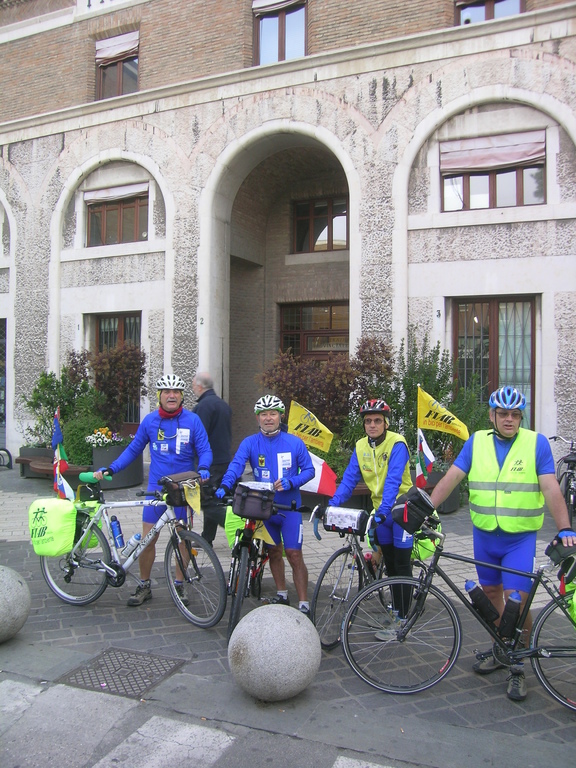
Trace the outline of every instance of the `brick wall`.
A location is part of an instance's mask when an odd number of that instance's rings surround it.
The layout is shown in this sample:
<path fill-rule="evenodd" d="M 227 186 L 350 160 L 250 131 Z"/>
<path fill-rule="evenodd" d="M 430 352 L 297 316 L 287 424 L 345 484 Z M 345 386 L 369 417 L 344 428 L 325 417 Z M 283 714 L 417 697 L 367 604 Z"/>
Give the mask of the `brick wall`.
<path fill-rule="evenodd" d="M 94 101 L 95 96 L 94 40 L 133 30 L 140 29 L 139 89 L 143 90 L 252 66 L 253 30 L 251 0 L 213 0 L 208 4 L 170 0 L 155 0 L 0 45 L 0 70 L 14 74 L 10 77 L 4 77 L 0 91 L 0 117 L 5 121 Z M 420 33 L 429 30 L 453 26 L 454 21 L 454 0 L 400 3 L 396 0 L 355 0 L 354 4 L 341 0 L 309 0 L 308 19 L 308 49 L 311 54 Z M 73 5 L 73 0 L 32 0 L 23 3 L 9 4 L 0 3 L 0 27 Z M 563 0 L 526 0 L 527 11 L 558 4 Z"/>

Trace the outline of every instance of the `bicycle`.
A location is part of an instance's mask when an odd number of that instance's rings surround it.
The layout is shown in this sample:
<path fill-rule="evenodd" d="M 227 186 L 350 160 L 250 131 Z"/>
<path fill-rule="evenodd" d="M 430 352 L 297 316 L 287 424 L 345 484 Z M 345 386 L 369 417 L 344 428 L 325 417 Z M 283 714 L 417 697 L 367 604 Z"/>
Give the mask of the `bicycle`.
<path fill-rule="evenodd" d="M 548 438 L 553 441 L 561 441 L 569 445 L 569 452 L 558 460 L 556 467 L 556 474 L 568 511 L 570 528 L 574 525 L 574 512 L 576 500 L 576 448 L 575 441 L 566 439 L 558 435 Z"/>
<path fill-rule="evenodd" d="M 231 599 L 227 638 L 229 642 L 235 628 L 240 620 L 244 599 L 251 594 L 259 600 L 261 596 L 262 580 L 265 566 L 269 559 L 267 545 L 259 534 L 264 526 L 262 522 L 281 510 L 301 511 L 310 511 L 305 507 L 296 510 L 295 502 L 290 506 L 274 504 L 273 499 L 275 492 L 270 484 L 254 482 L 239 483 L 233 499 L 228 499 L 234 513 L 245 521 L 243 527 L 236 530 L 227 583 L 227 593 Z"/>
<path fill-rule="evenodd" d="M 452 602 L 433 582 L 437 575 L 493 639 L 493 649 L 488 653 L 477 654 L 478 659 L 487 658 L 491 652 L 499 662 L 511 667 L 529 659 L 538 680 L 553 698 L 561 704 L 576 712 L 576 606 L 572 604 L 572 595 L 562 595 L 545 573 L 552 565 L 539 567 L 535 573 L 519 571 L 499 566 L 500 571 L 529 577 L 533 582 L 526 604 L 515 623 L 512 639 L 502 638 L 494 624 L 485 620 L 439 564 L 441 557 L 473 565 L 488 565 L 473 558 L 444 551 L 445 535 L 435 530 L 436 521 L 429 518 L 421 526 L 421 535 L 437 541 L 429 566 L 421 561 L 419 577 L 391 577 L 375 582 L 362 590 L 352 601 L 343 622 L 342 645 L 346 659 L 355 673 L 372 687 L 388 693 L 409 694 L 423 691 L 435 685 L 449 673 L 458 658 L 462 642 L 462 630 L 460 618 Z M 521 647 L 522 628 L 539 586 L 544 588 L 552 600 L 535 617 L 528 648 Z M 572 562 L 572 579 L 576 568 Z"/>
<path fill-rule="evenodd" d="M 326 650 L 332 650 L 340 643 L 342 623 L 352 597 L 371 582 L 385 577 L 385 564 L 381 551 L 364 553 L 362 543 L 375 513 L 369 515 L 366 511 L 343 508 L 327 507 L 325 511 L 319 506 L 314 509 L 314 533 L 317 539 L 321 540 L 318 530 L 319 519 L 323 520 L 324 530 L 337 532 L 341 538 L 346 538 L 346 544 L 331 555 L 323 566 L 315 586 L 311 603 L 311 617 L 319 634 L 322 647 Z M 418 541 L 415 536 L 411 562 L 417 563 L 429 557 L 433 548 L 428 540 Z"/>
<path fill-rule="evenodd" d="M 346 541 L 344 545 L 333 553 L 325 563 L 320 573 L 314 589 L 310 605 L 310 616 L 319 634 L 322 647 L 326 650 L 332 650 L 340 643 L 342 622 L 352 596 L 361 590 L 363 586 L 383 577 L 384 561 L 381 556 L 379 562 L 374 557 L 366 559 L 361 545 L 365 538 L 369 517 L 367 511 L 332 507 L 322 508 L 318 506 L 313 511 L 314 534 L 317 539 L 322 540 L 317 528 L 321 519 L 325 530 L 335 532 Z"/>
<path fill-rule="evenodd" d="M 79 474 L 79 479 L 88 489 L 89 500 L 75 502 L 76 514 L 76 532 L 71 550 L 60 556 L 40 556 L 41 572 L 49 588 L 63 601 L 75 605 L 87 605 L 100 598 L 108 586 L 121 587 L 129 574 L 141 585 L 140 579 L 129 572 L 134 563 L 164 526 L 169 526 L 170 538 L 165 550 L 164 569 L 170 595 L 181 614 L 194 625 L 205 628 L 215 626 L 223 616 L 226 605 L 226 584 L 221 565 L 211 546 L 191 529 L 193 511 L 190 507 L 190 518 L 186 526 L 176 516 L 173 506 L 186 506 L 186 498 L 175 504 L 169 495 L 174 491 L 172 478 L 163 478 L 163 493 L 157 492 L 154 498 L 115 502 L 106 502 L 98 481 L 92 472 Z M 123 559 L 122 548 L 117 546 L 111 526 L 111 512 L 126 508 L 141 507 L 166 505 L 166 510 L 155 525 L 128 556 Z M 182 585 L 175 586 L 176 575 L 182 580 Z M 197 480 L 188 481 L 188 487 L 193 488 Z"/>

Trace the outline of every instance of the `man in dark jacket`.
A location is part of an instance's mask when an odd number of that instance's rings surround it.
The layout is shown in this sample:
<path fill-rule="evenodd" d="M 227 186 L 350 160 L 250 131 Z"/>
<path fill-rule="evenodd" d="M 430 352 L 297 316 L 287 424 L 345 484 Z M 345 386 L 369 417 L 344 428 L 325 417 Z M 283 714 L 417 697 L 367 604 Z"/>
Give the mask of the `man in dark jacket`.
<path fill-rule="evenodd" d="M 213 385 L 213 379 L 207 372 L 197 372 L 192 384 L 193 391 L 198 400 L 193 410 L 202 422 L 207 433 L 213 456 L 213 460 L 210 470 L 210 483 L 202 487 L 202 507 L 204 515 L 204 527 L 201 535 L 212 545 L 216 535 L 218 523 L 224 527 L 225 517 L 225 508 L 213 495 L 213 490 L 219 486 L 222 477 L 232 459 L 231 448 L 231 407 L 214 392 Z"/>

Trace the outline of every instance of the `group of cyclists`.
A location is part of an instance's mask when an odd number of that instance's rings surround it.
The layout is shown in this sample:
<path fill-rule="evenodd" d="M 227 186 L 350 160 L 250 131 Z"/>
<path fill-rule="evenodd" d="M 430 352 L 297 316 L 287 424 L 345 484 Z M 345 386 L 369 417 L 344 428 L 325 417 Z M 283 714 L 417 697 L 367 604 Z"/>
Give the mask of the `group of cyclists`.
<path fill-rule="evenodd" d="M 542 527 L 546 504 L 558 529 L 557 537 L 567 546 L 576 546 L 576 533 L 571 529 L 566 505 L 556 478 L 554 461 L 547 437 L 520 426 L 527 399 L 516 387 L 503 386 L 491 394 L 488 413 L 493 429 L 477 431 L 467 440 L 455 462 L 432 492 L 431 499 L 436 508 L 466 475 L 469 479 L 469 503 L 473 526 L 474 557 L 486 563 L 531 572 L 534 563 L 537 531 Z M 290 564 L 300 612 L 309 616 L 308 573 L 302 554 L 303 534 L 300 488 L 314 477 L 315 469 L 303 440 L 288 432 L 284 423 L 285 405 L 276 395 L 267 394 L 259 398 L 254 407 L 258 431 L 244 439 L 218 481 L 216 500 L 227 498 L 249 464 L 255 480 L 273 484 L 276 504 L 297 508 L 274 514 L 264 523 L 275 545 L 270 545 L 270 566 L 278 594 L 270 602 L 290 606 L 283 553 Z M 406 438 L 389 429 L 391 410 L 383 399 L 369 399 L 360 408 L 365 434 L 357 443 L 330 505 L 341 506 L 349 499 L 360 480 L 368 486 L 375 515 L 368 536 L 373 548 L 384 558 L 387 576 L 410 576 L 413 538 L 391 518 L 395 500 L 412 486 Z M 166 374 L 157 381 L 158 409 L 144 417 L 130 446 L 108 467 L 95 473 L 97 477 L 122 471 L 149 445 L 151 459 L 147 491 L 151 494 L 160 489 L 160 477 L 196 468 L 203 483 L 209 481 L 213 459 L 211 442 L 199 415 L 183 407 L 185 383 L 178 375 Z M 501 616 L 511 591 L 519 591 L 524 605 L 529 587 L 522 579 L 494 568 L 478 568 L 478 582 Z M 150 576 L 156 553 L 153 546 L 140 559 L 141 581 L 127 605 L 140 605 L 152 597 Z M 507 696 L 518 702 L 527 696 L 522 666 L 510 669 Z M 152 505 L 143 511 L 143 535 L 151 529 L 164 509 Z M 475 673 L 488 674 L 504 665 L 491 656 L 474 665 Z M 186 507 L 175 511 L 185 521 Z M 528 618 L 523 631 L 529 633 Z"/>

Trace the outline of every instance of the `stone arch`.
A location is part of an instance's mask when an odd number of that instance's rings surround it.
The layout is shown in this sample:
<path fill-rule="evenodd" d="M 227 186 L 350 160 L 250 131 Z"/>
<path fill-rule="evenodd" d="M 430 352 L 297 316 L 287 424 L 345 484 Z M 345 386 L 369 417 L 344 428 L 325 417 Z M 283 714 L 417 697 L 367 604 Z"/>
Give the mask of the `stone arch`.
<path fill-rule="evenodd" d="M 165 324 L 164 345 L 162 353 L 164 370 L 170 369 L 171 364 L 173 325 L 173 289 L 175 266 L 172 229 L 175 211 L 175 202 L 173 194 L 157 163 L 148 155 L 120 148 L 111 148 L 95 154 L 83 161 L 73 169 L 63 183 L 61 191 L 51 217 L 50 224 L 49 304 L 50 310 L 48 321 L 48 367 L 52 370 L 60 370 L 60 335 L 59 331 L 61 315 L 61 255 L 62 234 L 66 210 L 78 187 L 91 173 L 109 163 L 120 161 L 140 166 L 148 172 L 158 186 L 163 197 L 166 211 L 165 290 Z"/>
<path fill-rule="evenodd" d="M 412 166 L 419 151 L 432 134 L 450 119 L 468 109 L 485 104 L 511 103 L 529 106 L 545 114 L 562 126 L 572 141 L 576 146 L 576 116 L 567 104 L 546 93 L 539 93 L 503 84 L 475 88 L 432 111 L 414 127 L 412 137 L 399 155 L 398 163 L 392 179 L 392 194 L 396 204 L 395 209 L 393 237 L 392 260 L 395 288 L 393 298 L 393 342 L 398 343 L 405 333 L 408 323 L 408 233 L 407 229 L 408 207 L 408 187 Z"/>
<path fill-rule="evenodd" d="M 217 157 L 200 196 L 199 216 L 200 222 L 200 244 L 198 256 L 198 310 L 199 360 L 201 368 L 211 371 L 216 382 L 222 381 L 223 396 L 228 396 L 229 380 L 228 362 L 229 357 L 230 223 L 234 198 L 244 179 L 259 162 L 279 151 L 299 146 L 320 147 L 332 153 L 342 167 L 348 185 L 349 197 L 350 257 L 350 347 L 353 348 L 361 333 L 361 315 L 359 284 L 361 245 L 360 228 L 360 179 L 352 160 L 340 139 L 326 128 L 291 119 L 275 119 L 253 128 L 227 144 Z"/>

